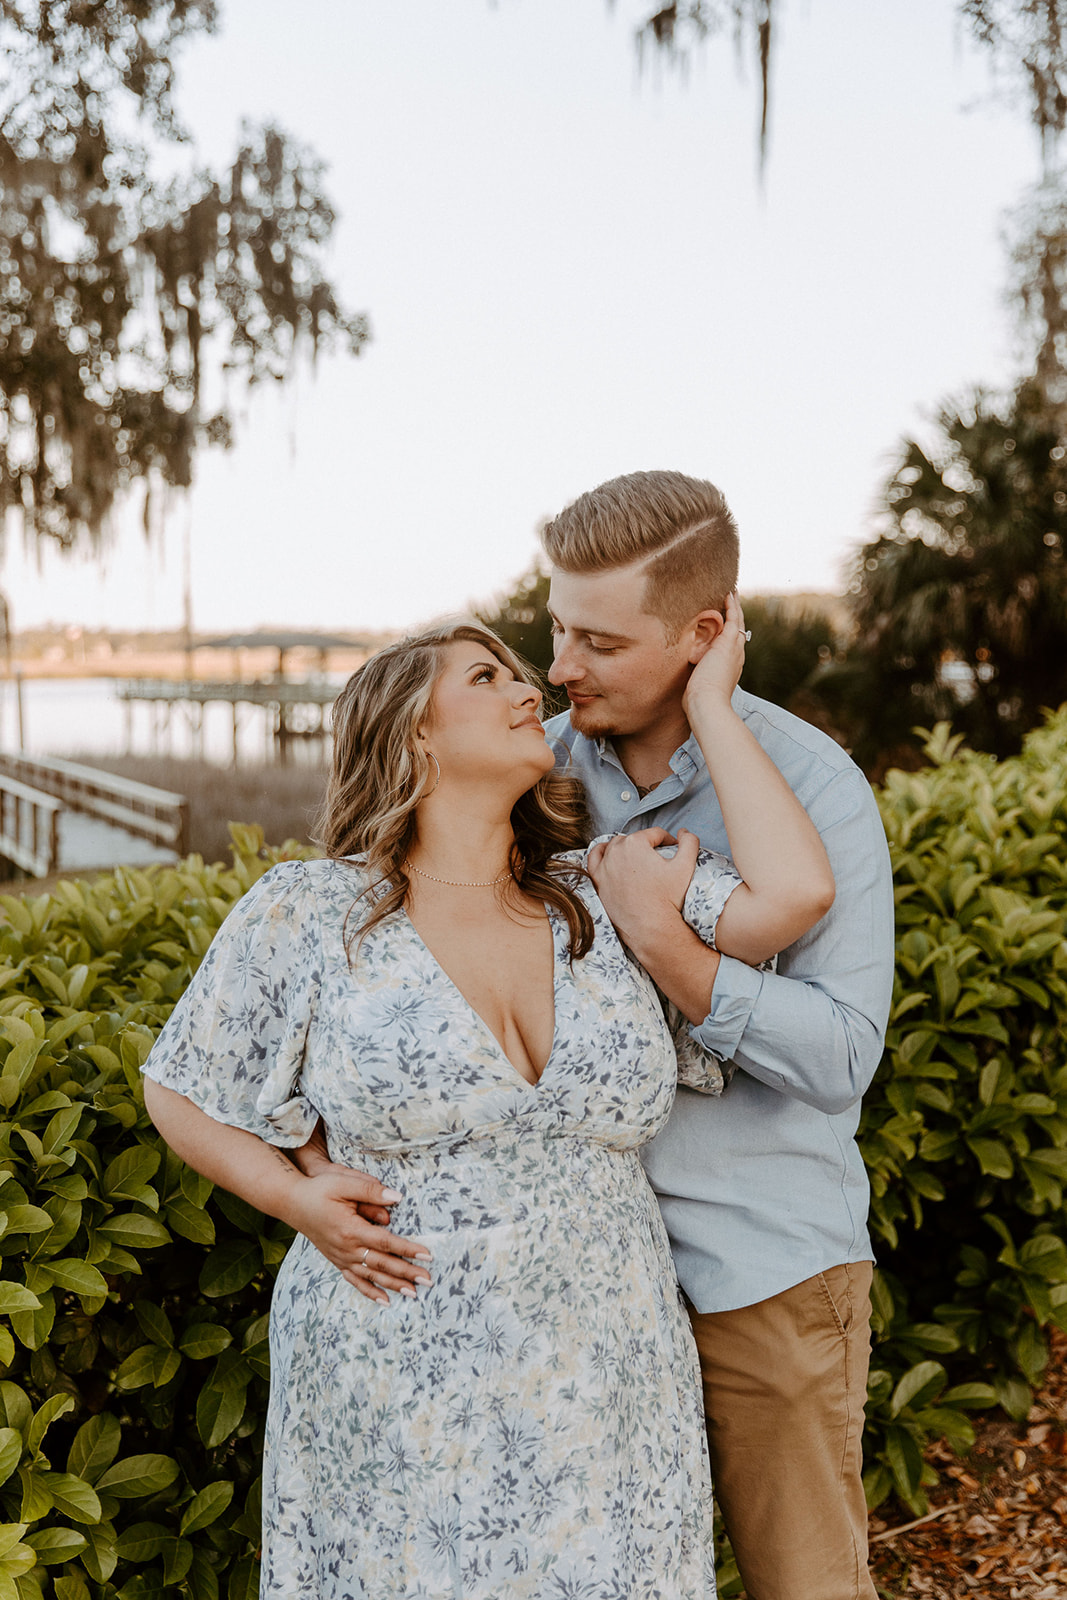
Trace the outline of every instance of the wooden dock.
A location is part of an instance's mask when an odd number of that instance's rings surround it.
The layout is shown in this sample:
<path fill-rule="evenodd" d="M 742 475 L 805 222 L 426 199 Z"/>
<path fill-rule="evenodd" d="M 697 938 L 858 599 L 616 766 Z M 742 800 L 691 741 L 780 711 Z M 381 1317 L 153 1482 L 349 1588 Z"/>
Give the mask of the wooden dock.
<path fill-rule="evenodd" d="M 74 763 L 0 753 L 0 864 L 33 877 L 45 877 L 61 871 L 178 860 L 186 851 L 188 806 L 184 797 Z"/>
<path fill-rule="evenodd" d="M 268 739 L 280 764 L 286 764 L 292 744 L 307 740 L 325 741 L 329 735 L 327 712 L 338 692 L 338 686 L 323 679 L 299 680 L 276 678 L 251 682 L 150 679 L 132 680 L 116 683 L 116 697 L 126 705 L 126 740 L 128 752 L 133 748 L 133 705 L 141 703 L 152 707 L 154 745 L 157 751 L 169 746 L 175 715 L 185 715 L 203 760 L 205 707 L 217 703 L 231 706 L 233 765 L 237 769 L 240 757 L 240 708 L 247 706 L 265 710 L 268 717 Z"/>

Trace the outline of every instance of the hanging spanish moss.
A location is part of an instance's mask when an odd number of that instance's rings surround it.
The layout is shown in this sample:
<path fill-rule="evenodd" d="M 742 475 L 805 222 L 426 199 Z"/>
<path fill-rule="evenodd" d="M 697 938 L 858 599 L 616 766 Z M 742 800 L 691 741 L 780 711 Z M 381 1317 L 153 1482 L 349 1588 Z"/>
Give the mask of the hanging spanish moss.
<path fill-rule="evenodd" d="M 205 444 L 230 442 L 229 373 L 246 383 L 286 377 L 298 348 L 342 347 L 356 354 L 369 336 L 366 317 L 344 312 L 320 264 L 336 218 L 323 189 L 323 165 L 278 127 L 244 127 L 234 163 L 222 175 L 197 170 L 163 184 L 152 176 L 152 147 L 185 139 L 172 102 L 175 54 L 183 38 L 215 28 L 214 0 L 0 0 L 0 515 L 15 507 L 30 537 L 71 546 L 104 538 L 117 497 L 140 481 L 148 494 L 153 484 L 183 488 L 191 484 L 196 451 Z"/>
<path fill-rule="evenodd" d="M 992 51 L 997 72 L 1002 75 L 1009 92 L 1025 96 L 1031 122 L 1039 134 L 1047 162 L 1055 159 L 1055 145 L 1067 122 L 1067 3 L 1063 0 L 958 0 L 959 12 L 975 37 Z"/>
<path fill-rule="evenodd" d="M 647 48 L 651 47 L 663 53 L 672 65 L 685 72 L 692 48 L 724 30 L 731 33 L 739 56 L 743 55 L 746 37 L 754 43 L 761 85 L 758 151 L 761 173 L 766 163 L 769 132 L 770 74 L 775 0 L 671 0 L 651 13 L 636 31 L 639 60 L 644 60 Z"/>
<path fill-rule="evenodd" d="M 1015 207 L 1008 220 L 1008 241 L 1012 272 L 1011 294 L 1026 339 L 1035 356 L 1030 376 L 1059 420 L 1067 409 L 1067 179 L 1062 160 L 1062 137 L 1067 126 L 1067 0 L 955 0 L 955 11 L 963 31 L 987 51 L 997 96 L 1023 107 L 1040 143 L 1041 177 Z M 652 49 L 683 72 L 694 50 L 717 34 L 731 34 L 740 57 L 751 48 L 758 64 L 760 84 L 758 154 L 761 173 L 767 161 L 771 85 L 770 76 L 772 46 L 777 44 L 775 0 L 671 0 L 648 13 L 635 35 L 641 59 Z"/>

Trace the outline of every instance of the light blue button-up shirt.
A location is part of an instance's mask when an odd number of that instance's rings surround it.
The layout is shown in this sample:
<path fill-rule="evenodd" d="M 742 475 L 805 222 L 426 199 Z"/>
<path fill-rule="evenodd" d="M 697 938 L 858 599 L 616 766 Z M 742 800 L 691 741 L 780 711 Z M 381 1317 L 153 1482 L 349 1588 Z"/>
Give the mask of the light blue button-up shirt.
<path fill-rule="evenodd" d="M 894 951 L 892 879 L 885 835 L 870 785 L 844 751 L 827 736 L 784 710 L 737 689 L 732 704 L 808 811 L 826 846 L 836 880 L 835 904 L 814 928 L 780 955 L 775 974 L 723 956 L 715 979 L 710 1014 L 691 1031 L 706 1048 L 738 1069 L 719 1100 L 680 1087 L 670 1121 L 642 1153 L 671 1237 L 680 1283 L 700 1312 L 727 1310 L 761 1301 L 837 1264 L 873 1258 L 866 1223 L 870 1190 L 855 1137 L 863 1095 L 880 1061 L 892 990 Z M 584 782 L 596 833 L 688 828 L 709 848 L 731 854 L 720 807 L 698 743 L 693 735 L 670 758 L 671 775 L 642 800 L 608 741 L 590 740 L 575 732 L 566 713 L 545 726 L 560 763 Z"/>

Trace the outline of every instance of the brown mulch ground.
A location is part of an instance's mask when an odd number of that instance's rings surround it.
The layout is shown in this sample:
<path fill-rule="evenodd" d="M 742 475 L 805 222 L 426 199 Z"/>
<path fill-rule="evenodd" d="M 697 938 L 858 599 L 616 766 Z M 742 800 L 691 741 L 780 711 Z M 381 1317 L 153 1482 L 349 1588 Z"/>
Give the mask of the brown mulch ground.
<path fill-rule="evenodd" d="M 905 1516 L 883 1506 L 870 1522 L 872 1576 L 884 1600 L 924 1596 L 931 1600 L 954 1600 L 972 1596 L 982 1600 L 1067 1600 L 1067 1335 L 1053 1333 L 1053 1356 L 1044 1385 L 1025 1421 L 1016 1425 L 999 1414 L 976 1420 L 977 1443 L 965 1458 L 956 1458 L 943 1444 L 929 1452 L 929 1458 L 943 1475 L 942 1485 L 930 1494 L 932 1518 L 907 1528 Z"/>

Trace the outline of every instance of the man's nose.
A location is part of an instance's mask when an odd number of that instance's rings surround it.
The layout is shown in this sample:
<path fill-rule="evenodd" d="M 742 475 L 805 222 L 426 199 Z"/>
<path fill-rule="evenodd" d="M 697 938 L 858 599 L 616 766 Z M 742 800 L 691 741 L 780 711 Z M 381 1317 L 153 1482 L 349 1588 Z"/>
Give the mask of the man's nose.
<path fill-rule="evenodd" d="M 572 650 L 566 645 L 557 643 L 553 661 L 547 675 L 549 681 L 552 685 L 559 686 L 569 681 L 573 681 L 581 676 L 581 672 L 574 658 Z"/>

